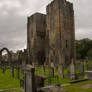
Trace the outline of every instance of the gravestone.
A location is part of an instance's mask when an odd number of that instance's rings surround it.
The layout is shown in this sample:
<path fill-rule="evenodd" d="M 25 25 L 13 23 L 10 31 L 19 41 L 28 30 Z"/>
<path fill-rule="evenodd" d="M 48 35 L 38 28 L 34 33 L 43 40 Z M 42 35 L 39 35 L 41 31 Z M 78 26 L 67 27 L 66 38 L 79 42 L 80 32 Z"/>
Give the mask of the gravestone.
<path fill-rule="evenodd" d="M 11 66 L 11 76 L 14 77 L 14 66 Z"/>
<path fill-rule="evenodd" d="M 92 64 L 88 64 L 87 67 L 87 71 L 85 73 L 85 78 L 90 79 L 92 80 Z"/>
<path fill-rule="evenodd" d="M 92 71 L 86 71 L 85 74 L 85 78 L 87 79 L 91 79 L 92 81 Z"/>
<path fill-rule="evenodd" d="M 3 65 L 2 68 L 2 72 L 5 73 L 5 69 L 6 71 L 5 66 L 6 65 Z"/>
<path fill-rule="evenodd" d="M 78 66 L 78 70 L 79 74 L 83 74 L 84 72 L 84 65 L 83 64 L 79 64 Z"/>
<path fill-rule="evenodd" d="M 24 71 L 22 66 L 21 69 L 21 74 L 24 74 Z"/>
<path fill-rule="evenodd" d="M 49 67 L 49 73 L 50 77 L 54 77 L 54 64 L 52 62 Z"/>
<path fill-rule="evenodd" d="M 42 75 L 44 78 L 45 70 L 45 66 L 43 64 L 41 68 L 42 68 Z"/>
<path fill-rule="evenodd" d="M 88 64 L 87 67 L 87 71 L 92 71 L 92 64 Z"/>
<path fill-rule="evenodd" d="M 58 68 L 58 74 L 59 78 L 63 78 L 64 76 L 64 70 L 63 72 L 64 68 L 63 70 L 63 65 L 59 65 Z"/>
<path fill-rule="evenodd" d="M 30 65 L 26 65 L 25 69 L 24 70 L 25 77 L 24 78 L 24 86 L 25 92 L 36 92 L 35 78 L 34 71 L 35 73 L 35 68 L 34 67 Z"/>
<path fill-rule="evenodd" d="M 17 68 L 17 78 L 20 78 L 20 73 L 19 75 L 20 69 L 18 65 Z"/>
<path fill-rule="evenodd" d="M 70 79 L 75 79 L 76 75 L 75 77 L 75 66 L 72 58 L 72 63 L 70 65 Z"/>

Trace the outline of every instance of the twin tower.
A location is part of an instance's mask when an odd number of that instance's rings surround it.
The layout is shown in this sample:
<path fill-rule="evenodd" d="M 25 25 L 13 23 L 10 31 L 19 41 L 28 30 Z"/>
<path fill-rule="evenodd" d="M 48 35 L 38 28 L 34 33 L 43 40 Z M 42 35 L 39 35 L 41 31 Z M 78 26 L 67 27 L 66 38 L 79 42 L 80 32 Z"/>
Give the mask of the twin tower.
<path fill-rule="evenodd" d="M 50 65 L 55 64 L 53 65 L 59 66 L 59 69 L 62 69 L 62 67 L 65 67 L 70 65 L 72 61 L 75 61 L 75 45 L 74 47 L 75 38 L 74 17 L 73 4 L 65 0 L 54 0 L 47 6 L 46 10 L 47 14 L 36 13 L 29 17 L 28 16 L 27 33 L 27 44 L 28 56 L 29 58 L 28 63 L 29 63 L 37 65 L 41 65 L 45 64 Z"/>

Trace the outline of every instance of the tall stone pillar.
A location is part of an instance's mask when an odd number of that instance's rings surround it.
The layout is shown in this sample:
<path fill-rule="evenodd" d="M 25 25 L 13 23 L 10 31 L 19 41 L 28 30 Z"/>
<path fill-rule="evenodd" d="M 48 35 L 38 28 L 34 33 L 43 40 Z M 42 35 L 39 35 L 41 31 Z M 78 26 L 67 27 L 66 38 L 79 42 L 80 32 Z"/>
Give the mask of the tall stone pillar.
<path fill-rule="evenodd" d="M 24 70 L 25 71 L 25 75 L 24 86 L 25 92 L 36 92 L 35 78 L 34 71 L 35 73 L 35 68 L 32 67 L 34 66 L 28 65 L 27 65 Z"/>

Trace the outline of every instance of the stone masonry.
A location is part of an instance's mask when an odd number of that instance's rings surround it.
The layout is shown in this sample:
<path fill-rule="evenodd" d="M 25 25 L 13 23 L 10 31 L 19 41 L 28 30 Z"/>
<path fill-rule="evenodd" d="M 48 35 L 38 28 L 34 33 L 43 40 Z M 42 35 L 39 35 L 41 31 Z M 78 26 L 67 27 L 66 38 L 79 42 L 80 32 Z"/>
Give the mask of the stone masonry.
<path fill-rule="evenodd" d="M 59 65 L 59 70 L 61 74 L 60 74 L 62 78 L 62 72 L 60 70 L 64 69 L 61 67 L 69 66 L 69 63 L 70 65 L 72 59 L 75 60 L 74 47 L 75 47 L 74 44 L 75 39 L 74 28 L 74 17 L 73 4 L 65 0 L 55 0 L 51 2 L 47 7 L 47 23 L 46 38 L 47 41 L 45 41 L 49 43 L 47 43 L 46 54 L 46 59 L 47 57 L 46 61 L 50 63 L 49 64 L 52 62 L 54 62 L 55 66 L 56 64 Z"/>
<path fill-rule="evenodd" d="M 28 43 L 27 45 L 28 49 L 28 53 L 29 57 L 28 55 L 29 58 L 28 63 L 33 64 L 42 65 L 44 63 L 45 59 L 45 39 L 46 25 L 46 15 L 38 13 L 33 14 L 30 18 L 29 16 L 28 18 L 27 31 L 28 29 L 27 33 L 28 39 L 27 37 Z"/>
<path fill-rule="evenodd" d="M 47 16 L 43 14 L 37 13 L 33 14 L 32 16 L 28 17 L 27 29 L 28 31 L 27 30 L 28 39 L 27 37 L 28 45 L 27 43 L 28 53 L 28 63 L 32 64 L 32 63 L 40 65 L 44 64 L 44 62 L 48 64 L 51 68 L 51 64 L 53 63 L 53 65 L 58 66 L 59 73 L 59 77 L 63 77 L 63 71 L 64 67 L 65 67 L 69 68 L 72 61 L 75 62 L 75 48 L 74 44 L 75 40 L 75 34 L 74 19 L 74 15 L 73 4 L 65 0 L 54 0 L 48 5 L 46 10 L 47 12 Z M 70 71 L 71 73 L 71 70 Z"/>

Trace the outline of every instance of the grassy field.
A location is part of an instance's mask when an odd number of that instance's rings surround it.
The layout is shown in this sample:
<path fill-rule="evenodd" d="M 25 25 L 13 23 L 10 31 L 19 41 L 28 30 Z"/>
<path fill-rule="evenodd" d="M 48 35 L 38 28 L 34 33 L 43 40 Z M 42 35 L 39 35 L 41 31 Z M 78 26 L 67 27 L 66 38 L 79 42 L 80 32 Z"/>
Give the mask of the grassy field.
<path fill-rule="evenodd" d="M 0 89 L 4 89 L 13 88 L 19 88 L 20 86 L 20 80 L 17 78 L 16 73 L 16 69 L 15 72 L 15 77 L 13 79 L 11 76 L 10 69 L 8 69 L 8 71 L 7 69 L 5 73 L 2 73 L 2 70 L 0 70 Z M 23 76 L 21 75 L 20 73 L 21 77 Z"/>
<path fill-rule="evenodd" d="M 13 88 L 19 88 L 20 86 L 20 80 L 17 78 L 16 73 L 16 68 L 15 71 L 15 76 L 13 79 L 11 76 L 10 69 L 8 69 L 8 71 L 7 69 L 5 73 L 2 73 L 2 70 L 0 70 L 0 89 L 4 89 Z M 67 83 L 71 80 L 65 78 L 61 79 L 58 79 L 58 77 L 56 78 L 57 77 L 52 78 L 51 76 L 50 80 L 48 79 L 49 77 L 48 67 L 46 67 L 45 72 L 45 76 L 46 80 L 45 81 L 45 85 L 48 85 L 50 81 L 50 84 L 58 83 L 63 84 Z M 37 75 L 41 75 L 41 67 L 38 67 L 38 68 L 35 73 Z M 58 71 L 56 68 L 55 72 L 55 76 L 58 76 Z M 68 73 L 67 72 L 67 70 L 64 70 L 64 74 Z M 20 72 L 21 78 L 23 77 Z M 79 78 L 84 78 L 80 76 L 79 76 Z"/>
<path fill-rule="evenodd" d="M 20 89 L 20 80 L 17 78 L 16 73 L 16 69 L 15 72 L 15 76 L 13 79 L 11 76 L 10 69 L 8 69 L 8 71 L 7 69 L 5 73 L 2 73 L 2 70 L 0 70 L 0 90 L 5 89 L 17 88 L 19 89 L 13 89 L 5 92 L 20 92 L 24 91 Z M 90 80 L 91 81 L 87 81 L 79 83 L 78 83 L 63 87 L 63 88 L 69 92 L 92 92 L 92 81 Z M 58 79 L 58 83 L 63 84 L 69 83 L 70 80 L 68 79 L 62 78 L 64 79 Z M 41 67 L 40 67 L 36 70 L 35 74 L 37 75 L 41 75 Z M 49 77 L 48 68 L 47 69 L 46 67 L 45 78 L 48 78 Z M 55 76 L 59 75 L 58 74 L 58 70 L 56 68 L 55 72 Z M 48 85 L 48 80 L 46 80 L 45 83 L 45 85 Z M 52 83 L 53 85 L 53 82 L 54 78 L 51 78 Z M 67 72 L 65 69 L 64 73 L 66 74 Z M 22 76 L 20 76 L 22 79 L 23 75 L 20 74 Z M 84 78 L 82 77 L 80 76 L 80 78 Z"/>
<path fill-rule="evenodd" d="M 68 91 L 66 92 L 92 92 L 92 81 L 90 80 L 91 81 L 79 82 L 81 83 L 72 84 L 68 86 L 62 87 L 64 89 Z M 5 92 L 23 92 L 23 90 L 19 89 L 14 89 L 10 90 Z"/>
<path fill-rule="evenodd" d="M 5 92 L 23 92 L 23 89 L 17 88 L 19 89 L 12 89 Z"/>
<path fill-rule="evenodd" d="M 92 80 L 88 81 L 87 81 L 74 84 L 64 87 L 63 88 L 69 92 L 92 92 Z"/>

